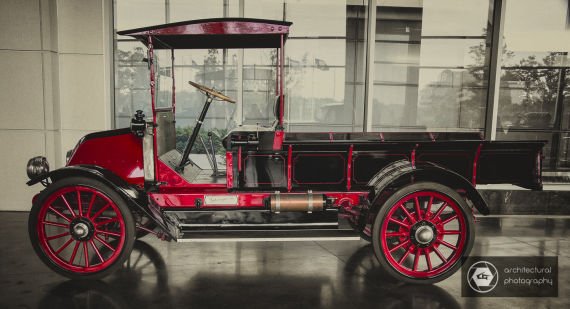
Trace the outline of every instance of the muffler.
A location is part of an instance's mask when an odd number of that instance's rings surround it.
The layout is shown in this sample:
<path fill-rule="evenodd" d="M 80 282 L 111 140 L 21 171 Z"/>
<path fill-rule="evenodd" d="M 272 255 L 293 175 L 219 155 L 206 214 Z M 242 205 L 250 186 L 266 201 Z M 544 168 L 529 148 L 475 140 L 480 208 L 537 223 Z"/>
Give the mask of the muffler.
<path fill-rule="evenodd" d="M 280 192 L 276 192 L 270 195 L 270 204 L 271 212 L 277 213 L 284 212 L 305 212 L 322 211 L 326 203 L 325 195 L 321 194 L 314 194 L 310 191 L 306 194 L 281 194 Z"/>

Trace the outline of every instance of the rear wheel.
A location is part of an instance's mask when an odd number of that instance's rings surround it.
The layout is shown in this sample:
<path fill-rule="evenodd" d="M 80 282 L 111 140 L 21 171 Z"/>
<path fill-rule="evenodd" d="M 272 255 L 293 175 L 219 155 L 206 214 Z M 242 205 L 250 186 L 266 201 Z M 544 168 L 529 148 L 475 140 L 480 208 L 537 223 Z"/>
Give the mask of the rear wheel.
<path fill-rule="evenodd" d="M 55 183 L 42 192 L 34 204 L 30 213 L 29 222 L 29 231 L 32 244 L 37 254 L 45 264 L 58 273 L 73 279 L 87 278 L 92 279 L 101 278 L 119 267 L 129 255 L 132 249 L 135 237 L 135 224 L 131 213 L 123 199 L 109 187 L 95 180 L 81 177 L 75 177 L 62 180 Z"/>
<path fill-rule="evenodd" d="M 379 261 L 389 274 L 402 281 L 413 283 L 433 283 L 438 282 L 452 275 L 461 265 L 461 258 L 468 256 L 474 241 L 474 226 L 473 217 L 464 199 L 456 192 L 450 188 L 437 183 L 423 182 L 404 187 L 393 194 L 382 207 L 375 218 L 373 229 L 373 244 L 375 253 Z"/>

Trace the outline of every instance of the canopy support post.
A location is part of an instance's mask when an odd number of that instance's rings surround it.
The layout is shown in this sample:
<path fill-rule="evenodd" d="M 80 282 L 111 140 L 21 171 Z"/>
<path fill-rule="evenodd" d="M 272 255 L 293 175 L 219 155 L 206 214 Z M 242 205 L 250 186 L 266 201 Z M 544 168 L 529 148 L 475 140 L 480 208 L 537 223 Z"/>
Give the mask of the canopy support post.
<path fill-rule="evenodd" d="M 176 94 L 175 89 L 176 91 L 175 82 L 175 71 L 174 64 L 175 60 L 174 53 L 174 49 L 171 49 L 171 67 L 172 87 L 172 111 L 174 119 L 175 119 L 176 98 Z"/>
<path fill-rule="evenodd" d="M 279 86 L 280 106 L 279 125 L 282 130 L 283 128 L 284 106 L 284 97 L 283 92 L 284 84 L 283 80 L 284 74 L 284 36 L 282 33 L 280 36 L 280 47 L 279 66 L 280 70 L 279 71 L 280 74 L 279 79 Z"/>
<path fill-rule="evenodd" d="M 150 75 L 150 86 L 151 98 L 152 120 L 153 148 L 154 172 L 156 182 L 158 175 L 157 152 L 157 133 L 156 114 L 156 109 L 155 86 L 155 78 L 154 55 L 154 49 L 153 44 L 152 35 L 149 34 L 147 38 L 148 42 L 148 51 Z"/>

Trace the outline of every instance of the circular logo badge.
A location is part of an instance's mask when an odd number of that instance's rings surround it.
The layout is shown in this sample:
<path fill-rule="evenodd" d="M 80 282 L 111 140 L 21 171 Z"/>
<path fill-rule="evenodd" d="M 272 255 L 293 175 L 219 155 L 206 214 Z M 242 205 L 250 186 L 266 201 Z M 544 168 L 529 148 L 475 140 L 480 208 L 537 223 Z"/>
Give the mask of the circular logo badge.
<path fill-rule="evenodd" d="M 480 261 L 473 264 L 469 269 L 467 273 L 467 280 L 469 285 L 471 289 L 479 293 L 487 293 L 493 290 L 496 286 L 498 282 L 499 278 L 498 272 L 496 267 L 491 263 L 487 261 Z"/>

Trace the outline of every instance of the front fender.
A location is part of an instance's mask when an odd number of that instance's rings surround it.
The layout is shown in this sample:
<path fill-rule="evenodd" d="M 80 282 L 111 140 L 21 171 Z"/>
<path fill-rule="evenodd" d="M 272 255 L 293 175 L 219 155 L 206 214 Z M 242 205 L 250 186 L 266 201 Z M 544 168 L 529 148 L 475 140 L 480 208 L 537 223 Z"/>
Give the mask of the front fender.
<path fill-rule="evenodd" d="M 456 190 L 464 190 L 466 196 L 473 204 L 476 209 L 483 215 L 488 215 L 490 212 L 486 202 L 472 184 L 466 178 L 455 172 L 439 165 L 429 162 L 425 162 L 418 164 L 414 167 L 408 160 L 402 160 L 393 163 L 387 166 L 375 175 L 370 181 L 368 185 L 374 189 L 374 198 L 371 204 L 377 206 L 382 205 L 384 200 L 389 196 L 389 192 L 393 192 L 399 188 L 418 181 L 427 181 L 439 183 L 447 186 Z"/>
<path fill-rule="evenodd" d="M 75 165 L 61 168 L 35 178 L 26 183 L 30 186 L 48 178 L 53 182 L 70 177 L 84 177 L 98 180 L 116 191 L 120 196 L 124 198 L 130 208 L 135 209 L 140 211 L 153 220 L 159 226 L 172 237 L 172 235 L 167 227 L 165 222 L 159 212 L 152 211 L 151 207 L 148 202 L 148 198 L 146 194 L 128 183 L 112 172 L 99 166 L 91 165 Z"/>

